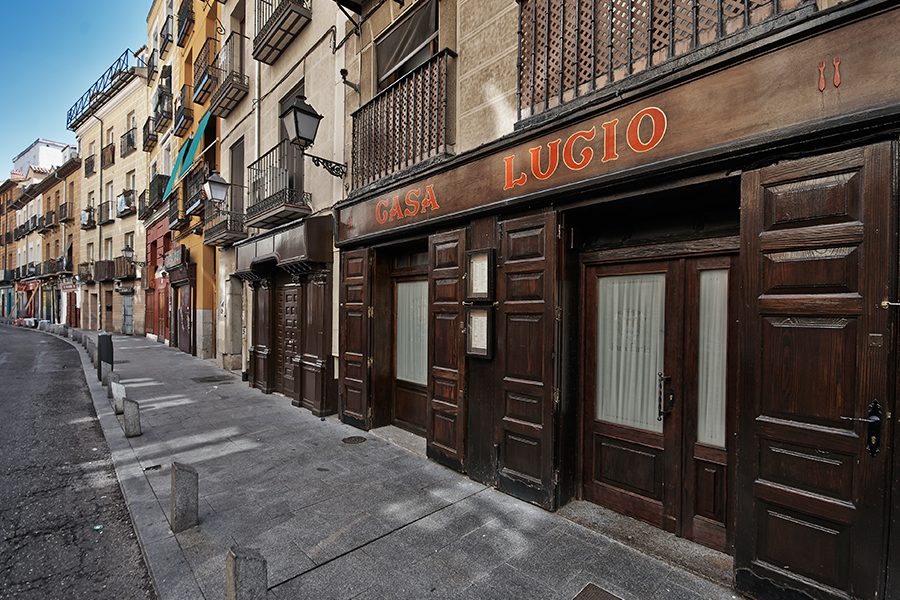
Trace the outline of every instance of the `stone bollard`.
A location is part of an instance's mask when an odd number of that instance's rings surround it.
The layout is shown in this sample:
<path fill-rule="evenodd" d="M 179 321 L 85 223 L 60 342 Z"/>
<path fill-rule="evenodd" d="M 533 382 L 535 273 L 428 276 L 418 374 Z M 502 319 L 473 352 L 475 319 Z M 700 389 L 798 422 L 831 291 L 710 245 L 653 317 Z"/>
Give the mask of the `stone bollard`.
<path fill-rule="evenodd" d="M 267 592 L 267 566 L 264 557 L 257 551 L 249 548 L 233 546 L 226 555 L 226 600 L 265 600 Z"/>
<path fill-rule="evenodd" d="M 138 402 L 124 398 L 123 402 L 125 437 L 136 437 L 141 435 L 140 415 Z"/>
<path fill-rule="evenodd" d="M 120 383 L 120 376 L 117 372 L 113 371 L 109 375 L 108 382 L 109 380 L 109 384 L 107 387 L 107 395 L 108 399 L 113 399 L 113 384 L 116 383 L 116 384 Z M 123 396 L 124 398 L 124 391 Z"/>
<path fill-rule="evenodd" d="M 101 380 L 103 386 L 109 386 L 109 375 L 112 371 L 113 367 L 111 364 L 101 360 Z"/>
<path fill-rule="evenodd" d="M 117 382 L 113 382 L 109 385 L 112 391 L 114 414 L 123 414 L 124 410 L 124 403 L 126 399 L 126 390 L 123 384 Z"/>
<path fill-rule="evenodd" d="M 175 534 L 198 525 L 198 472 L 192 467 L 183 463 L 172 462 L 171 481 L 171 527 Z"/>

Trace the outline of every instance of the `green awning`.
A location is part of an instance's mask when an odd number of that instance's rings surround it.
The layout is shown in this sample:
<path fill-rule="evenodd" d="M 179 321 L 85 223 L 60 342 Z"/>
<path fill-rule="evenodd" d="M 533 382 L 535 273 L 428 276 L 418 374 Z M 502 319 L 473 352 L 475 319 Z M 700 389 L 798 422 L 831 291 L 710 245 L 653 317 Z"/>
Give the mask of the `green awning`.
<path fill-rule="evenodd" d="M 187 150 L 192 144 L 192 140 L 188 139 L 182 146 L 177 156 L 171 176 L 169 178 L 163 198 L 164 199 L 168 198 L 169 195 L 178 176 L 179 170 Z"/>
<path fill-rule="evenodd" d="M 189 170 L 195 160 L 197 151 L 204 137 L 204 132 L 210 117 L 211 112 L 207 111 L 202 118 L 199 124 L 187 154 L 182 165 L 178 176 L 181 177 Z"/>

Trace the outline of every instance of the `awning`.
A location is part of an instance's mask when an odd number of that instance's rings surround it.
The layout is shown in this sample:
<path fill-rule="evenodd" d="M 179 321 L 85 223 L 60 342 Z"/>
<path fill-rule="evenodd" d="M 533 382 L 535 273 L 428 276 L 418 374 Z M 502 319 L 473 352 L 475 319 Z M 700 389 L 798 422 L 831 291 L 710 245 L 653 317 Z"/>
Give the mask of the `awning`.
<path fill-rule="evenodd" d="M 197 151 L 203 139 L 205 129 L 209 120 L 211 114 L 209 110 L 208 110 L 201 119 L 188 151 L 185 157 L 178 176 L 181 177 L 189 170 L 196 158 Z"/>
<path fill-rule="evenodd" d="M 167 184 L 163 199 L 167 198 L 171 192 L 174 183 L 177 178 L 181 164 L 187 151 L 188 147 L 192 145 L 192 140 L 188 139 L 182 146 L 177 156 L 173 170 Z"/>

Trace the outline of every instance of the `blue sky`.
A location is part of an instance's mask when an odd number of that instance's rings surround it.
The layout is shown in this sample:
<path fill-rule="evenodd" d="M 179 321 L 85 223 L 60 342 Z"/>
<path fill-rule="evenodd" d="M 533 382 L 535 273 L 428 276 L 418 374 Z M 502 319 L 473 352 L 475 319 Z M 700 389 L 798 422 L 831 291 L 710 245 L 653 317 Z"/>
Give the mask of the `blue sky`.
<path fill-rule="evenodd" d="M 0 181 L 7 178 L 12 167 L 12 159 L 40 137 L 71 144 L 75 143 L 74 133 L 66 129 L 66 112 L 126 49 L 136 50 L 147 43 L 147 18 L 153 0 L 45 0 L 41 2 L 7 2 L 4 8 L 6 26 L 0 40 L 0 74 L 3 91 L 0 95 Z"/>

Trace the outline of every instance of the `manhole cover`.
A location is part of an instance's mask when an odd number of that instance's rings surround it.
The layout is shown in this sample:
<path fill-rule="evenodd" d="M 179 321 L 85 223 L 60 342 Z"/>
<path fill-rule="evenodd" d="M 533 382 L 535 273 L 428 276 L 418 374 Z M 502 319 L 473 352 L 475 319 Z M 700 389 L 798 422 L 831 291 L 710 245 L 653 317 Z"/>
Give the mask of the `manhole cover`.
<path fill-rule="evenodd" d="M 209 383 L 226 382 L 226 381 L 230 382 L 234 379 L 229 375 L 217 375 L 215 376 L 211 376 L 195 378 L 192 378 L 192 381 L 199 383 Z"/>
<path fill-rule="evenodd" d="M 342 439 L 342 442 L 346 444 L 359 444 L 365 442 L 367 438 L 360 436 L 352 436 Z"/>
<path fill-rule="evenodd" d="M 582 590 L 573 600 L 623 600 L 618 596 L 616 596 L 600 588 L 592 583 L 588 583 Z"/>

